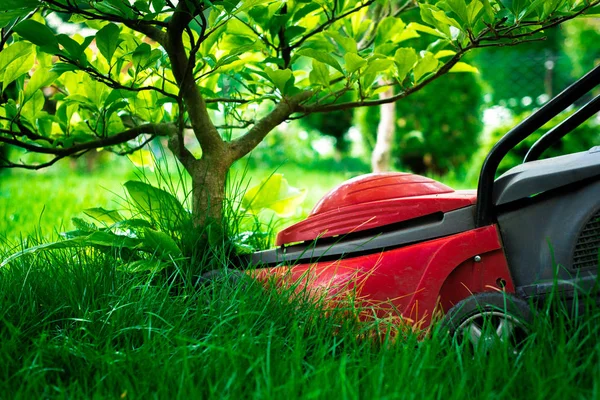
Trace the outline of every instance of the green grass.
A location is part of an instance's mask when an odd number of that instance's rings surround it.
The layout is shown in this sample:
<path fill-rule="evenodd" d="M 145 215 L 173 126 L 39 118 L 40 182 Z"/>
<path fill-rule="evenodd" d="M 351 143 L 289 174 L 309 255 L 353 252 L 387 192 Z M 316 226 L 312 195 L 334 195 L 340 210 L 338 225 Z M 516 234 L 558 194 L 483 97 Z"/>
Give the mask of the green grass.
<path fill-rule="evenodd" d="M 536 398 L 540 399 L 599 398 L 600 354 L 600 312 L 591 306 L 584 317 L 572 322 L 565 318 L 560 308 L 538 316 L 530 341 L 524 353 L 514 356 L 500 348 L 486 354 L 474 354 L 450 342 L 444 335 L 436 334 L 421 341 L 413 335 L 394 341 L 387 339 L 382 342 L 361 338 L 374 326 L 332 316 L 326 317 L 311 305 L 254 285 L 235 287 L 224 282 L 208 287 L 184 285 L 150 276 L 125 274 L 119 271 L 110 258 L 81 251 L 59 251 L 21 259 L 0 272 L 0 392 L 3 398 L 192 398 L 302 398 L 395 399 Z"/>
<path fill-rule="evenodd" d="M 397 338 L 369 339 L 379 326 L 378 321 L 363 323 L 347 318 L 345 310 L 327 316 L 315 305 L 251 283 L 240 286 L 221 281 L 211 286 L 198 285 L 195 280 L 183 280 L 175 267 L 170 276 L 123 272 L 115 259 L 93 250 L 66 249 L 23 256 L 0 270 L 0 398 L 160 398 L 279 399 L 283 398 L 350 399 L 510 399 L 514 398 L 559 399 L 600 399 L 600 309 L 590 303 L 578 319 L 567 318 L 567 310 L 557 303 L 540 309 L 524 351 L 516 356 L 501 347 L 484 354 L 470 352 L 436 331 L 423 339 L 413 334 Z M 12 233 L 42 230 L 43 236 L 61 230 L 60 225 L 89 206 L 118 206 L 118 198 L 111 191 L 122 194 L 121 184 L 132 177 L 131 171 L 104 172 L 94 176 L 66 176 L 60 173 L 2 175 L 0 179 L 0 233 L 13 238 L 0 245 L 0 259 L 19 248 Z M 312 202 L 345 178 L 342 173 L 302 172 L 281 169 L 292 185 L 309 188 Z M 257 183 L 270 171 L 251 171 L 252 180 Z M 28 245 L 35 244 L 39 234 L 29 239 Z"/>

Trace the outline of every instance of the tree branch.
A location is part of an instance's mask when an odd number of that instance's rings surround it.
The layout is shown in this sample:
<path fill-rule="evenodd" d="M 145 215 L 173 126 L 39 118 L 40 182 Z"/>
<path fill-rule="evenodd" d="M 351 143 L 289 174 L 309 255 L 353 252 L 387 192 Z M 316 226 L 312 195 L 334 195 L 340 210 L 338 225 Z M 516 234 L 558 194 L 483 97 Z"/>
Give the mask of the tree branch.
<path fill-rule="evenodd" d="M 53 155 L 61 157 L 67 157 L 78 153 L 84 151 L 121 144 L 134 139 L 143 134 L 149 134 L 157 136 L 172 136 L 175 132 L 175 125 L 163 123 L 161 124 L 145 124 L 138 126 L 108 137 L 74 145 L 70 147 L 47 147 L 23 142 L 17 139 L 0 136 L 0 142 L 15 146 L 35 153 Z M 0 133 L 8 134 L 18 136 L 23 133 L 0 129 Z"/>
<path fill-rule="evenodd" d="M 165 37 L 165 33 L 158 27 L 165 27 L 167 26 L 165 22 L 157 20 L 135 20 L 119 17 L 115 15 L 103 13 L 98 14 L 88 11 L 77 6 L 73 6 L 70 1 L 65 4 L 52 0 L 45 0 L 45 3 L 56 8 L 52 11 L 73 13 L 77 14 L 89 20 L 97 20 L 121 23 L 138 32 L 142 33 L 161 44 Z"/>
<path fill-rule="evenodd" d="M 296 42 L 290 46 L 290 49 L 295 49 L 299 47 L 307 40 L 313 36 L 323 31 L 327 28 L 332 24 L 339 20 L 344 18 L 354 13 L 359 11 L 363 8 L 369 6 L 375 2 L 375 0 L 367 0 L 366 2 L 342 14 L 335 16 L 331 18 L 326 22 L 322 24 L 309 33 L 303 36 Z"/>
<path fill-rule="evenodd" d="M 230 150 L 233 154 L 235 161 L 247 154 L 259 144 L 269 132 L 288 118 L 293 113 L 297 111 L 300 103 L 311 97 L 314 93 L 311 91 L 306 91 L 289 98 L 283 98 L 279 104 L 266 116 L 260 120 L 245 134 L 241 137 L 229 143 Z"/>
<path fill-rule="evenodd" d="M 202 96 L 194 80 L 193 73 L 183 42 L 183 33 L 185 28 L 194 17 L 187 5 L 186 1 L 180 1 L 170 22 L 167 32 L 167 40 L 165 44 L 165 49 L 169 57 L 174 75 L 180 90 L 180 95 L 183 99 L 187 107 L 190 119 L 195 135 L 201 146 L 204 153 L 218 153 L 223 149 L 224 143 L 209 116 L 205 101 Z M 199 8 L 198 12 L 201 12 L 202 8 Z"/>

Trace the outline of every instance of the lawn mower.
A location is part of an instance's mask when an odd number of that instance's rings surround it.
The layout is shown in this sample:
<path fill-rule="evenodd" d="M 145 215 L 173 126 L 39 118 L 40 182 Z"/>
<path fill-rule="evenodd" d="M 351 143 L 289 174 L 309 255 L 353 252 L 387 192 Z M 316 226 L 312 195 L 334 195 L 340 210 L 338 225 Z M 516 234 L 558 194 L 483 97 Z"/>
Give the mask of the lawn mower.
<path fill-rule="evenodd" d="M 461 332 L 474 342 L 482 338 L 482 321 L 491 321 L 500 340 L 525 328 L 531 318 L 530 303 L 541 301 L 553 291 L 568 301 L 584 292 L 598 298 L 598 279 L 600 236 L 600 146 L 582 152 L 539 160 L 543 152 L 600 110 L 600 96 L 593 99 L 545 134 L 530 148 L 522 164 L 496 178 L 497 168 L 508 152 L 554 117 L 579 100 L 600 83 L 600 67 L 597 67 L 551 100 L 504 136 L 493 148 L 484 161 L 477 190 L 455 190 L 437 181 L 418 175 L 397 172 L 367 174 L 347 181 L 324 196 L 306 219 L 279 232 L 276 241 L 277 249 L 253 253 L 254 276 L 262 281 L 276 277 L 300 284 L 299 288 L 335 298 L 350 291 L 363 304 L 374 305 L 379 317 L 397 312 L 403 319 L 427 327 L 439 311 L 447 329 L 453 333 Z"/>

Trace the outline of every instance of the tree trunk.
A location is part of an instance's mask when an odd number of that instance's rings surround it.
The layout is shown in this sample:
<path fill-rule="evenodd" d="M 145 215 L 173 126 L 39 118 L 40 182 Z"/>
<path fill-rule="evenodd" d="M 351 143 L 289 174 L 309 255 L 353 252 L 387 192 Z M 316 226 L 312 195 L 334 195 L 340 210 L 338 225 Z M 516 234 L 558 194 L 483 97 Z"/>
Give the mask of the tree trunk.
<path fill-rule="evenodd" d="M 225 192 L 227 176 L 231 163 L 227 162 L 223 159 L 218 162 L 208 162 L 203 159 L 197 161 L 189 172 L 192 179 L 192 212 L 194 225 L 198 227 L 202 227 L 212 222 L 221 223 L 225 198 Z"/>
<path fill-rule="evenodd" d="M 380 121 L 378 125 L 376 144 L 372 154 L 371 163 L 373 172 L 382 172 L 389 171 L 391 167 L 391 151 L 394 138 L 396 117 L 395 103 L 391 103 L 380 105 Z M 380 99 L 386 99 L 394 96 L 394 91 L 392 86 L 387 90 L 379 95 Z"/>

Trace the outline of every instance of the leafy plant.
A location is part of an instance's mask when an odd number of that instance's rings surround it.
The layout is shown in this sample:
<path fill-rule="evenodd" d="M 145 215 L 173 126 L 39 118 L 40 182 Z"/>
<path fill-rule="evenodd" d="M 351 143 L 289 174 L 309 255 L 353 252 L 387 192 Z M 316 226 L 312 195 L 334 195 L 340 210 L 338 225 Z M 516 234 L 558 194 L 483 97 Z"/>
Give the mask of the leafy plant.
<path fill-rule="evenodd" d="M 268 233 L 257 231 L 245 231 L 231 230 L 229 237 L 223 238 L 225 234 L 220 224 L 207 225 L 205 232 L 196 237 L 188 237 L 198 232 L 193 229 L 192 215 L 175 196 L 167 191 L 140 181 L 128 181 L 124 185 L 129 197 L 127 202 L 133 209 L 127 215 L 117 210 L 107 210 L 103 208 L 92 208 L 83 210 L 88 219 L 76 218 L 71 219 L 77 229 L 62 233 L 63 240 L 36 245 L 13 254 L 0 263 L 0 267 L 4 267 L 19 257 L 41 251 L 57 249 L 90 247 L 120 258 L 125 262 L 120 268 L 135 272 L 146 271 L 157 272 L 179 262 L 192 259 L 195 245 L 202 249 L 202 236 L 206 236 L 205 245 L 216 247 L 221 251 L 224 243 L 232 245 L 234 254 L 246 254 L 260 249 L 260 244 L 265 242 Z M 240 214 L 255 214 L 269 208 L 282 217 L 292 216 L 306 196 L 306 189 L 300 190 L 290 186 L 281 174 L 272 174 L 256 186 L 248 189 L 242 200 Z M 239 222 L 239 218 L 232 218 L 232 222 Z"/>

